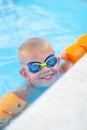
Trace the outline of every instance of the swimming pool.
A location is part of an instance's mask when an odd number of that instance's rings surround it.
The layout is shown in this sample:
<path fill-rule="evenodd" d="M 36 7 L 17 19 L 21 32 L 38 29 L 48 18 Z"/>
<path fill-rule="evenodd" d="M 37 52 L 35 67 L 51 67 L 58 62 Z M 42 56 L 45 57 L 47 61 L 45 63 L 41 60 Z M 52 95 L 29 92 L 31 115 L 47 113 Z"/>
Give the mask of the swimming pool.
<path fill-rule="evenodd" d="M 72 1 L 67 0 L 67 4 L 64 0 L 59 1 L 55 0 L 51 2 L 48 0 L 48 3 L 46 0 L 42 1 L 38 0 L 32 0 L 32 2 L 27 0 L 9 0 L 1 0 L 0 3 L 0 96 L 10 91 L 13 91 L 22 86 L 25 84 L 25 80 L 20 76 L 19 71 L 21 67 L 18 60 L 17 55 L 18 48 L 21 44 L 24 41 L 29 38 L 34 37 L 39 37 L 44 38 L 49 41 L 52 45 L 57 55 L 59 55 L 65 47 L 72 43 L 81 35 L 87 33 L 87 27 L 86 23 L 87 19 L 86 15 L 87 9 L 87 4 L 85 0 L 70 0 Z M 39 95 L 44 91 L 44 87 L 38 94 Z M 32 96 L 31 101 L 36 99 L 34 98 Z"/>

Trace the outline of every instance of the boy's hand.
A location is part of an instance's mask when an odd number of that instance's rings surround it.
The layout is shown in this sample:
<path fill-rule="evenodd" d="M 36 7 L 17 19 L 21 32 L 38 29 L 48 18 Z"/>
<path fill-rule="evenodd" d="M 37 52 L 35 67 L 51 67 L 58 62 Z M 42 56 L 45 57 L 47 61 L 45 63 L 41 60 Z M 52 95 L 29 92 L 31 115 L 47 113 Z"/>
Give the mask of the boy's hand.
<path fill-rule="evenodd" d="M 8 115 L 12 118 L 18 117 L 17 116 L 17 114 L 15 113 L 8 113 Z"/>
<path fill-rule="evenodd" d="M 65 51 L 63 51 L 60 56 L 60 58 L 64 60 L 68 59 L 68 58 Z"/>
<path fill-rule="evenodd" d="M 64 62 L 60 67 L 60 72 L 63 73 L 64 73 L 75 64 L 69 59 L 68 58 L 65 51 L 63 51 L 60 56 L 61 57 L 59 58 L 64 60 Z"/>

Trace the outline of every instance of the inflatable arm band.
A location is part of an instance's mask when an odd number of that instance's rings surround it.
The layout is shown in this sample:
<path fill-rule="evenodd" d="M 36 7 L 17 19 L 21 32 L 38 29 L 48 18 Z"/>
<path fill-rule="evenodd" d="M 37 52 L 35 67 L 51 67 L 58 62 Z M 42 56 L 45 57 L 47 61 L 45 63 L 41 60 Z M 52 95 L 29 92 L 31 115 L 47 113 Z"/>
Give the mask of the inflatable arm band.
<path fill-rule="evenodd" d="M 87 53 L 87 34 L 86 34 L 82 36 L 77 40 L 77 44 L 83 48 L 84 48 L 84 51 L 85 49 Z"/>
<path fill-rule="evenodd" d="M 10 94 L 6 94 L 3 96 L 2 97 L 0 101 L 0 110 L 3 112 L 9 114 L 7 115 L 13 114 L 17 114 L 23 110 L 27 105 L 28 103 L 20 98 L 15 94 L 13 93 L 8 93 Z"/>
<path fill-rule="evenodd" d="M 77 43 L 73 44 L 65 49 L 65 52 L 68 59 L 69 59 L 74 63 L 76 63 L 87 51 L 87 34 L 86 34 L 82 36 L 75 42 Z M 65 59 L 66 59 L 66 58 L 65 57 Z"/>

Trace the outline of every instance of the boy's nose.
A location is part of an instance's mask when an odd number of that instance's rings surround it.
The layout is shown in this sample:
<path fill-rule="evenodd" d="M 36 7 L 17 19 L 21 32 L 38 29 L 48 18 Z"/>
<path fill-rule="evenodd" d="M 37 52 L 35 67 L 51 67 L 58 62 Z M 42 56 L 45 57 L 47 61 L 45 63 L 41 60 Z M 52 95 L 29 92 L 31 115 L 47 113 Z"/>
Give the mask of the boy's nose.
<path fill-rule="evenodd" d="M 45 66 L 41 68 L 43 69 L 41 71 L 43 72 L 51 70 L 50 69 L 50 67 Z"/>

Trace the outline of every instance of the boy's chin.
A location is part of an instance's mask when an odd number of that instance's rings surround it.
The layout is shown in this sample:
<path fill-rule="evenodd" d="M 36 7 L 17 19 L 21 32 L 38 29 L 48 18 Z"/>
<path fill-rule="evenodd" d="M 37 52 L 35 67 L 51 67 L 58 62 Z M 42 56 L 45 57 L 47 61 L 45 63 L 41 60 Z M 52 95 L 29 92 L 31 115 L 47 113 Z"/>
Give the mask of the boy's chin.
<path fill-rule="evenodd" d="M 58 77 L 54 77 L 53 79 L 49 80 L 44 80 L 46 79 L 40 80 L 40 84 L 35 84 L 35 86 L 40 87 L 50 87 L 51 86 L 57 81 Z"/>
<path fill-rule="evenodd" d="M 48 87 L 52 86 L 56 81 L 55 79 L 55 81 L 46 83 L 44 83 L 41 85 L 38 86 Z"/>
<path fill-rule="evenodd" d="M 54 78 L 52 81 L 52 79 L 43 83 L 43 86 L 46 87 L 50 87 L 51 86 L 57 81 L 58 77 Z"/>

